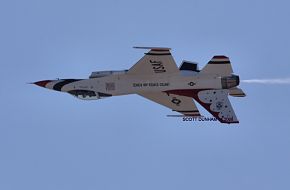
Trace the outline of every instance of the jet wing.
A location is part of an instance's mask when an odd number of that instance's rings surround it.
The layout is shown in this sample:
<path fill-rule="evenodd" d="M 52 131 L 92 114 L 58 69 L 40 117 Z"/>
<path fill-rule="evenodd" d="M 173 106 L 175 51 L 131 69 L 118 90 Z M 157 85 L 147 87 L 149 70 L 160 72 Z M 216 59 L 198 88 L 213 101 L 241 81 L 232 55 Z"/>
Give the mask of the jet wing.
<path fill-rule="evenodd" d="M 137 94 L 139 95 L 150 100 L 169 108 L 173 110 L 171 111 L 175 111 L 181 113 L 182 115 L 189 116 L 200 116 L 200 114 L 192 98 L 184 96 L 177 95 L 164 93 L 165 92 L 143 92 Z"/>
<path fill-rule="evenodd" d="M 228 90 L 222 89 L 224 90 L 203 90 L 198 92 L 193 98 L 197 101 L 208 111 L 222 123 L 239 123 L 234 111 L 228 98 L 228 96 L 229 90 Z"/>
<path fill-rule="evenodd" d="M 170 48 L 150 47 L 136 47 L 134 48 L 145 49 L 150 49 L 150 51 L 143 56 L 139 61 L 128 70 L 127 74 L 151 75 L 160 74 L 176 73 L 180 72 L 170 52 Z"/>
<path fill-rule="evenodd" d="M 199 103 L 216 118 L 222 123 L 239 123 L 234 111 L 228 98 L 229 90 L 225 89 L 219 90 L 221 89 L 216 89 L 218 90 L 170 90 L 165 92 L 167 93 L 177 95 L 185 96 L 194 98 Z"/>

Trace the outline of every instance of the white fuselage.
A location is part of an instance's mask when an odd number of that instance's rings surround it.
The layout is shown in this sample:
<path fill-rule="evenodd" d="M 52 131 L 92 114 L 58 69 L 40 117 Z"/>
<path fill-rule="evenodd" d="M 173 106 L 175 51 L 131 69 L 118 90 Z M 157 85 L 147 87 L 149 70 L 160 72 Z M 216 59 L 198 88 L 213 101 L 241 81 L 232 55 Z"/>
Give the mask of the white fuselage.
<path fill-rule="evenodd" d="M 86 79 L 74 82 L 66 85 L 62 87 L 61 91 L 66 92 L 74 90 L 86 90 L 104 93 L 114 96 L 120 95 L 135 94 L 146 91 L 164 91 L 182 89 L 222 89 L 221 81 L 221 77 L 214 75 L 205 75 L 199 76 L 198 74 L 194 74 L 191 76 L 183 76 L 180 71 L 179 73 L 172 75 L 164 74 L 160 74 L 157 76 L 139 75 L 134 75 L 125 73 L 123 74 L 110 75 L 97 78 Z"/>
<path fill-rule="evenodd" d="M 223 55 L 214 56 L 200 71 L 196 63 L 188 61 L 183 61 L 179 68 L 178 68 L 170 51 L 170 48 L 154 47 L 137 47 L 144 49 L 150 49 L 141 59 L 128 70 L 110 71 L 98 71 L 92 72 L 88 79 L 71 79 L 45 80 L 34 82 L 33 84 L 46 88 L 67 93 L 84 100 L 94 100 L 114 96 L 133 94 L 137 94 L 145 98 L 162 105 L 172 110 L 180 113 L 184 116 L 196 117 L 201 115 L 192 98 L 196 101 L 222 123 L 239 123 L 227 95 L 240 97 L 244 97 L 245 93 L 237 87 L 240 81 L 239 76 L 234 74 L 229 58 Z"/>

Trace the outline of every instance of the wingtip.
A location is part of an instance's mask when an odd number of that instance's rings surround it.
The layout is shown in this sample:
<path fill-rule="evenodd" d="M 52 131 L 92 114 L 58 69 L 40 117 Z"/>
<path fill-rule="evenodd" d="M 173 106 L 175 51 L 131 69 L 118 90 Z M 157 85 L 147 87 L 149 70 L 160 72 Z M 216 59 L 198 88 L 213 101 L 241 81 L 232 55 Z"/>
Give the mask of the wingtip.
<path fill-rule="evenodd" d="M 149 49 L 157 51 L 167 51 L 171 50 L 171 48 L 165 47 L 147 47 L 137 46 L 133 46 L 133 48 L 138 49 Z"/>

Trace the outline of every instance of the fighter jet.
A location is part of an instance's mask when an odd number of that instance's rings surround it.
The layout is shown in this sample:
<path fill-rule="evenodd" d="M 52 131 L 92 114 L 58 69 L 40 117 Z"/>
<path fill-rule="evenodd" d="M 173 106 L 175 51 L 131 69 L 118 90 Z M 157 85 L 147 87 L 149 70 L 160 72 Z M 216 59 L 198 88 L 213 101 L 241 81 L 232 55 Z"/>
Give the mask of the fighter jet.
<path fill-rule="evenodd" d="M 236 97 L 244 97 L 245 93 L 238 86 L 240 81 L 238 75 L 234 75 L 232 67 L 229 58 L 223 55 L 216 55 L 207 63 L 203 69 L 199 70 L 197 63 L 188 61 L 183 61 L 178 69 L 169 48 L 159 47 L 134 47 L 141 49 L 147 49 L 145 55 L 134 65 L 129 70 L 109 71 L 102 71 L 92 72 L 88 79 L 68 79 L 44 80 L 33 83 L 39 86 L 57 91 L 68 93 L 82 100 L 95 100 L 115 96 L 132 94 L 136 94 L 169 108 L 185 117 L 200 117 L 201 115 L 194 101 L 196 101 L 215 117 L 220 123 L 239 123 L 228 97 L 228 95 Z"/>

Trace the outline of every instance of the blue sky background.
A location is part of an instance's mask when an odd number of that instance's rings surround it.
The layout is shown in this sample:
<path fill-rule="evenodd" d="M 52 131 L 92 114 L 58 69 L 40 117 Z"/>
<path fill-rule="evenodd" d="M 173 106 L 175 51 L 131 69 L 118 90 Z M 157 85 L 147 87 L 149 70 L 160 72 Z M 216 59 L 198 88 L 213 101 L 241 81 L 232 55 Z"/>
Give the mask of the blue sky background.
<path fill-rule="evenodd" d="M 10 190 L 23 189 L 35 190 L 114 189 L 173 189 L 215 189 L 228 190 L 261 189 L 266 190 L 290 188 L 290 130 L 289 119 L 290 91 L 288 85 L 268 85 L 242 84 L 241 86 L 247 94 L 247 98 L 230 98 L 240 121 L 240 125 L 226 125 L 215 122 L 183 122 L 181 118 L 166 118 L 171 111 L 135 95 L 109 98 L 99 101 L 80 101 L 66 94 L 47 90 L 26 83 L 45 79 L 64 78 L 87 78 L 92 71 L 128 69 L 143 55 L 143 51 L 132 49 L 131 46 L 158 46 L 173 47 L 172 52 L 178 65 L 184 59 L 200 62 L 200 68 L 215 54 L 224 54 L 230 57 L 236 74 L 240 75 L 242 79 L 289 77 L 290 63 L 290 26 L 289 1 L 272 1 L 252 0 L 234 1 L 230 0 L 212 1 L 207 0 L 193 1 L 127 1 L 123 0 L 89 1 L 57 0 L 41 1 L 36 0 L 20 1 L 0 1 L 0 74 L 1 80 L 0 97 L 0 189 Z M 202 108 L 203 115 L 210 116 Z"/>

